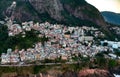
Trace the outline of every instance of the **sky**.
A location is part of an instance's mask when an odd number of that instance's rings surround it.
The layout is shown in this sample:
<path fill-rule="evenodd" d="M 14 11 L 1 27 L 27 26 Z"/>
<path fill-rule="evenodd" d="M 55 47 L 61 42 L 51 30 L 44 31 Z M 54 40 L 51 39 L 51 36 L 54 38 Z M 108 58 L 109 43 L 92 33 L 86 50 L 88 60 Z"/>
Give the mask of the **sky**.
<path fill-rule="evenodd" d="M 120 13 L 120 0 L 86 0 L 87 2 L 93 5 L 97 8 L 98 8 L 99 11 L 109 11 L 117 13 Z"/>

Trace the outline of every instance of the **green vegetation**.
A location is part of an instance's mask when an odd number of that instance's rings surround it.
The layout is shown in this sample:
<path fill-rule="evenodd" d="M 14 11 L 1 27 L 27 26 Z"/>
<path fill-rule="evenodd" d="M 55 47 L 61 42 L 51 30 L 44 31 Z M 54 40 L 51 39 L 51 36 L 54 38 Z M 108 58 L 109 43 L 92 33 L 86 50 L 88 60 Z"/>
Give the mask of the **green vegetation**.
<path fill-rule="evenodd" d="M 87 20 L 82 20 L 82 19 L 78 18 L 70 14 L 66 9 L 65 11 L 61 11 L 62 16 L 64 16 L 64 20 L 59 23 L 63 23 L 63 24 L 69 25 L 69 26 L 76 26 L 79 25 L 79 26 L 86 25 L 86 26 L 94 26 L 94 27 L 99 27 L 99 26 L 92 22 Z M 64 21 L 65 20 L 65 21 Z"/>
<path fill-rule="evenodd" d="M 8 33 L 7 26 L 4 26 L 0 25 L 0 53 L 5 52 L 7 49 L 6 45 L 6 41 L 8 37 Z"/>
<path fill-rule="evenodd" d="M 120 50 L 116 49 L 114 49 L 114 54 L 117 55 L 117 58 L 120 57 Z"/>
<path fill-rule="evenodd" d="M 15 72 L 20 76 L 24 76 L 30 73 L 33 73 L 33 68 L 35 67 L 32 66 L 30 67 L 0 67 L 1 71 L 0 69 L 0 76 L 1 77 L 1 75 L 7 73 L 11 73 Z"/>
<path fill-rule="evenodd" d="M 10 67 L 5 66 L 7 67 L 0 66 L 0 76 L 3 74 L 7 73 L 11 73 L 15 72 L 19 75 L 21 76 L 29 74 L 38 74 L 39 72 L 43 73 L 47 73 L 49 71 L 59 71 L 63 72 L 68 71 L 72 71 L 77 72 L 81 70 L 82 69 L 89 68 L 93 68 L 91 69 L 96 68 L 97 68 L 101 69 L 99 68 L 104 69 L 113 69 L 115 67 L 119 66 L 118 63 L 118 61 L 117 60 L 109 59 L 102 58 L 98 58 L 93 61 L 89 61 L 91 60 L 83 59 L 85 60 L 80 63 L 72 64 L 67 64 L 61 63 L 63 64 L 48 65 L 40 65 L 26 66 L 20 66 L 22 67 L 15 66 L 17 67 L 13 66 L 14 67 L 10 66 Z"/>
<path fill-rule="evenodd" d="M 26 49 L 32 47 L 33 47 L 34 44 L 38 42 L 42 42 L 43 46 L 44 44 L 44 42 L 48 41 L 48 38 L 45 37 L 45 34 L 43 37 L 39 38 L 38 35 L 38 31 L 33 30 L 24 32 L 26 33 L 24 38 L 22 33 L 21 33 L 17 35 L 13 36 L 8 37 L 10 36 L 8 36 L 8 31 L 6 26 L 2 26 L 1 24 L 0 29 L 0 38 L 1 36 L 0 41 L 0 46 L 1 44 L 0 49 L 0 54 L 4 52 L 7 52 L 5 51 L 9 48 L 12 48 L 14 51 L 15 48 L 20 49 Z"/>
<path fill-rule="evenodd" d="M 80 71 L 82 69 L 88 68 L 92 69 L 97 68 L 102 69 L 106 69 L 110 70 L 114 69 L 114 68 L 119 66 L 119 61 L 117 60 L 112 59 L 108 59 L 104 58 L 104 54 L 107 54 L 105 52 L 97 54 L 94 58 L 87 57 L 83 57 L 83 56 L 79 54 L 78 56 L 74 55 L 73 56 L 72 58 L 75 62 L 79 62 L 77 63 L 69 64 L 65 64 L 65 62 L 62 62 L 61 57 L 54 60 L 45 59 L 44 61 L 40 61 L 44 64 L 45 63 L 51 63 L 49 62 L 57 63 L 55 62 L 60 63 L 62 64 L 45 65 L 37 65 L 25 66 L 17 67 L 19 66 L 14 67 L 16 66 L 12 67 L 12 66 L 9 67 L 5 66 L 7 67 L 0 66 L 0 75 L 6 73 L 11 73 L 15 72 L 19 75 L 21 76 L 29 74 L 36 74 L 40 73 L 40 72 L 44 74 L 45 73 L 49 72 L 50 71 L 62 71 L 60 72 L 71 71 L 77 72 Z"/>
<path fill-rule="evenodd" d="M 60 64 L 56 65 L 41 65 L 37 66 L 39 65 L 29 66 L 15 67 L 16 66 L 11 67 L 13 66 L 7 67 L 0 66 L 0 76 L 1 77 L 1 75 L 7 73 L 11 73 L 15 72 L 20 76 L 25 76 L 29 74 L 38 74 L 39 72 L 43 73 L 47 73 L 49 71 L 55 71 L 53 70 L 64 72 L 68 70 L 73 70 L 74 71 L 78 70 L 78 71 L 82 68 L 79 68 L 79 66 L 75 64 L 63 64 L 59 65 Z"/>
<path fill-rule="evenodd" d="M 55 59 L 46 59 L 41 61 L 41 63 L 65 63 L 66 61 L 67 60 L 62 60 L 61 57 L 61 56 Z"/>
<path fill-rule="evenodd" d="M 25 37 L 21 37 L 24 35 L 20 34 L 16 35 L 17 36 L 12 36 L 7 39 L 6 44 L 10 45 L 7 47 L 10 48 L 15 49 L 16 46 L 18 49 L 24 49 L 22 48 L 26 49 L 33 46 L 33 45 L 39 41 L 40 41 L 40 39 L 35 32 L 37 32 L 33 30 L 31 31 L 26 31 Z"/>
<path fill-rule="evenodd" d="M 116 60 L 114 60 L 110 59 L 108 63 L 109 67 L 108 65 L 109 68 L 114 68 L 117 64 Z"/>
<path fill-rule="evenodd" d="M 87 14 L 85 15 L 90 17 L 91 18 L 95 18 L 93 19 L 98 18 L 99 18 L 100 14 L 99 16 L 99 11 L 96 11 L 98 10 L 94 7 L 89 5 L 84 8 L 86 9 L 81 9 L 81 11 L 85 14 Z M 90 7 L 92 8 L 88 8 L 88 6 Z"/>
<path fill-rule="evenodd" d="M 47 22 L 54 23 L 54 25 L 57 21 L 55 19 L 51 18 L 51 17 L 47 12 L 41 13 L 40 13 L 32 6 L 30 2 L 25 2 L 27 3 L 23 3 L 26 5 L 22 8 L 28 9 L 26 10 L 29 14 L 30 12 L 33 17 L 34 15 L 33 19 L 34 17 L 35 19 L 32 21 L 39 21 L 40 19 L 40 22 L 44 22 L 49 21 Z M 36 19 L 35 16 L 38 17 L 38 19 Z M 20 5 L 21 5 L 21 4 L 20 3 Z M 19 8 L 19 7 L 18 6 L 18 8 Z M 58 21 L 58 23 L 59 23 L 59 22 Z"/>
<path fill-rule="evenodd" d="M 60 1 L 64 4 L 67 4 L 71 6 L 73 7 L 71 8 L 76 8 L 76 7 L 81 5 L 81 6 L 86 4 L 86 1 L 84 0 L 62 0 Z"/>

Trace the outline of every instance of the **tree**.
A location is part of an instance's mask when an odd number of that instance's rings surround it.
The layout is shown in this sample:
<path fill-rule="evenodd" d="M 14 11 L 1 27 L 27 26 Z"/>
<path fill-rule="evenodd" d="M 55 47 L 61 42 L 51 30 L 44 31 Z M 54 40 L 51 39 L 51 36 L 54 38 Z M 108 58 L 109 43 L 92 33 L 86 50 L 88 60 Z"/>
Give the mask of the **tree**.
<path fill-rule="evenodd" d="M 108 44 L 109 43 L 105 42 L 104 41 L 103 46 L 108 46 Z"/>
<path fill-rule="evenodd" d="M 110 69 L 111 69 L 117 65 L 117 64 L 116 60 L 111 59 L 111 61 L 110 59 L 108 65 Z"/>
<path fill-rule="evenodd" d="M 5 44 L 6 41 L 8 37 L 8 31 L 7 26 L 3 25 L 0 25 L 0 54 L 3 52 L 5 52 L 7 48 Z"/>
<path fill-rule="evenodd" d="M 118 49 L 114 49 L 114 53 L 117 55 L 117 59 L 120 55 L 120 51 Z"/>

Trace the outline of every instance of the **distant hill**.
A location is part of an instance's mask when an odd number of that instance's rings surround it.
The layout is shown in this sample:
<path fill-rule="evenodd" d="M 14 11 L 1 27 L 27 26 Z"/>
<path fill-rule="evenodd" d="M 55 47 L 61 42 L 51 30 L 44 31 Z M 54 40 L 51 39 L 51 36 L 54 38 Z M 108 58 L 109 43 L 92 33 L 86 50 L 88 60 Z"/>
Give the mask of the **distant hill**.
<path fill-rule="evenodd" d="M 120 14 L 112 12 L 105 11 L 101 13 L 104 18 L 106 22 L 117 25 L 120 25 Z"/>

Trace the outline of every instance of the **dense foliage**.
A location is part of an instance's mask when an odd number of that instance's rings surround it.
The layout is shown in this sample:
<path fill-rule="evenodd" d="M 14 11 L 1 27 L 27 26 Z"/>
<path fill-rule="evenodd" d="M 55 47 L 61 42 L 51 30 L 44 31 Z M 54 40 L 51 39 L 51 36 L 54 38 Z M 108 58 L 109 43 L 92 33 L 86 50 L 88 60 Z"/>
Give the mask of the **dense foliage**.
<path fill-rule="evenodd" d="M 64 4 L 68 4 L 73 7 L 75 8 L 76 7 L 81 5 L 81 6 L 86 4 L 86 1 L 84 0 L 62 0 L 60 1 Z"/>
<path fill-rule="evenodd" d="M 115 60 L 102 58 L 98 58 L 95 62 L 88 62 L 91 60 L 87 60 L 80 62 L 82 63 L 72 64 L 67 64 L 61 63 L 63 64 L 48 65 L 40 65 L 26 66 L 17 67 L 13 66 L 14 67 L 10 66 L 12 67 L 5 67 L 1 66 L 0 69 L 1 69 L 0 72 L 0 77 L 2 74 L 9 73 L 7 74 L 16 72 L 17 74 L 17 75 L 21 76 L 25 76 L 29 74 L 38 74 L 39 72 L 44 73 L 46 73 L 50 71 L 51 70 L 64 72 L 65 71 L 69 71 L 67 70 L 77 72 L 81 70 L 82 69 L 89 68 L 94 69 L 92 68 L 96 68 L 100 69 L 98 68 L 105 69 L 114 68 L 119 65 L 116 64 L 119 63 Z"/>
<path fill-rule="evenodd" d="M 8 33 L 7 26 L 4 26 L 0 25 L 0 53 L 4 52 L 4 50 L 5 52 L 7 48 L 6 43 L 6 42 L 8 38 Z"/>
<path fill-rule="evenodd" d="M 2 26 L 1 24 L 0 29 L 0 53 L 5 52 L 6 52 L 6 51 L 8 48 L 12 48 L 13 50 L 17 48 L 18 49 L 26 49 L 32 47 L 33 47 L 34 44 L 40 41 L 41 43 L 42 41 L 42 44 L 45 44 L 43 43 L 49 39 L 44 36 L 40 38 L 38 36 L 38 31 L 33 30 L 24 32 L 27 34 L 24 35 L 21 33 L 17 35 L 13 36 L 8 37 L 10 36 L 8 36 L 8 31 L 6 26 Z M 26 37 L 23 37 L 24 36 Z"/>

